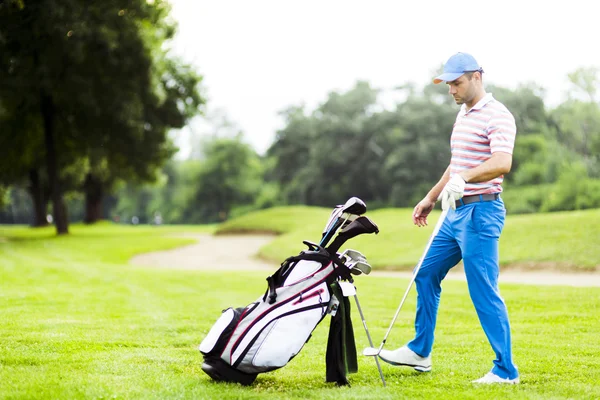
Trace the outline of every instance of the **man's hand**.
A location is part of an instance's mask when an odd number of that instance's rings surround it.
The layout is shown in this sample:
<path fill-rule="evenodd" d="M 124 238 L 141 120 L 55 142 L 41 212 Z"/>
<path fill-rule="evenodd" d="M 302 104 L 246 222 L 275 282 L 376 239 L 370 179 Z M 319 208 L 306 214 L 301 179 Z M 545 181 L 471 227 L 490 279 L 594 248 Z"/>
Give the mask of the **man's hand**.
<path fill-rule="evenodd" d="M 432 201 L 426 197 L 418 203 L 415 207 L 413 211 L 413 215 L 412 216 L 414 224 L 420 227 L 427 225 L 427 217 L 433 209 L 435 205 L 435 201 Z"/>
<path fill-rule="evenodd" d="M 442 201 L 442 210 L 446 210 L 450 207 L 455 210 L 456 208 L 456 204 L 455 202 L 463 197 L 466 182 L 459 174 L 455 174 L 448 182 L 444 187 L 438 199 Z"/>

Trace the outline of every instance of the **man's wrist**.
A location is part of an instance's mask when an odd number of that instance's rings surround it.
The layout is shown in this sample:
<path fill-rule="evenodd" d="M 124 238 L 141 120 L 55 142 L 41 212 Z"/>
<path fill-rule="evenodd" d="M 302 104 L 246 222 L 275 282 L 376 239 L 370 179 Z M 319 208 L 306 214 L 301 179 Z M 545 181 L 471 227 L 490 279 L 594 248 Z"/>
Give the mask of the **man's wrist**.
<path fill-rule="evenodd" d="M 437 201 L 439 197 L 439 195 L 434 197 L 432 197 L 431 193 L 429 194 L 424 198 L 431 202 L 435 204 Z"/>

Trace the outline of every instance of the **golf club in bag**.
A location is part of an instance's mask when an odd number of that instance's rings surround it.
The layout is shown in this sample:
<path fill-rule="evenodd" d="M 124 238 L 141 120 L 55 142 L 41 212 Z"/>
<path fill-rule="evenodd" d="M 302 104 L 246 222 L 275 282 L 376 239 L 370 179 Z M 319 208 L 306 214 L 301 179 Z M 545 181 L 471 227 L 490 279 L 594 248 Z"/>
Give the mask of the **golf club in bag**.
<path fill-rule="evenodd" d="M 322 237 L 319 246 L 326 247 L 330 240 L 341 227 L 345 227 L 349 223 L 355 220 L 359 216 L 367 212 L 366 204 L 360 199 L 356 197 L 352 197 L 343 205 L 336 206 L 332 212 L 323 231 Z"/>
<path fill-rule="evenodd" d="M 434 239 L 437 235 L 447 215 L 448 209 L 442 210 L 442 212 L 429 239 L 425 249 L 418 263 L 413 272 L 413 274 L 408 286 L 384 337 L 379 347 L 380 348 L 368 347 L 363 350 L 363 356 L 378 356 L 383 348 L 402 307 L 409 293 L 424 260 Z"/>
<path fill-rule="evenodd" d="M 347 385 L 346 372 L 356 372 L 356 351 L 349 313 L 349 301 L 344 295 L 340 282 L 352 282 L 352 276 L 370 272 L 370 267 L 363 256 L 352 250 L 340 254 L 336 253 L 346 241 L 361 234 L 378 233 L 378 228 L 369 218 L 359 215 L 367 211 L 365 204 L 359 198 L 352 198 L 345 204 L 335 208 L 324 229 L 320 244 L 304 241 L 308 249 L 285 260 L 277 270 L 267 278 L 268 285 L 264 294 L 245 307 L 232 307 L 225 309 L 199 346 L 203 359 L 202 370 L 216 381 L 233 382 L 250 385 L 258 374 L 281 368 L 300 352 L 316 327 L 328 313 L 332 315 L 326 357 L 327 381 Z"/>

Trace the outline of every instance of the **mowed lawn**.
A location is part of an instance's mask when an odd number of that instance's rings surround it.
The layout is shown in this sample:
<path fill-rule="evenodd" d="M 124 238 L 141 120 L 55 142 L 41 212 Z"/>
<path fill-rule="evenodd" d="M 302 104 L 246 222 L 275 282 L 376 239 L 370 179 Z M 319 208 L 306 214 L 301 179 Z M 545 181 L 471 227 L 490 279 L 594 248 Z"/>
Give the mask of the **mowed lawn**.
<path fill-rule="evenodd" d="M 382 363 L 389 387 L 383 389 L 373 359 L 359 356 L 359 373 L 349 375 L 352 386 L 339 388 L 325 382 L 325 354 L 329 316 L 319 325 L 303 351 L 283 369 L 259 376 L 253 387 L 215 383 L 199 369 L 202 359 L 197 347 L 224 307 L 244 305 L 254 300 L 266 290 L 265 273 L 219 272 L 216 265 L 211 272 L 140 268 L 127 264 L 133 254 L 185 244 L 190 240 L 172 235 L 179 231 L 213 232 L 214 227 L 121 227 L 105 224 L 95 227 L 74 226 L 69 237 L 54 237 L 52 229 L 0 229 L 0 397 L 59 399 L 86 398 L 176 398 L 205 399 L 272 398 L 280 399 L 491 398 L 600 398 L 600 323 L 600 288 L 541 287 L 504 284 L 501 289 L 509 308 L 513 331 L 515 360 L 521 372 L 522 385 L 481 387 L 469 383 L 490 369 L 493 355 L 478 322 L 464 282 L 445 281 L 438 323 L 432 373 L 421 374 Z M 405 279 L 359 276 L 355 281 L 368 326 L 376 344 L 380 343 L 408 283 Z M 397 347 L 411 338 L 416 295 L 413 291 L 388 340 L 388 347 Z M 354 306 L 353 319 L 358 351 L 369 344 Z M 299 239 L 291 253 L 302 250 L 301 239 L 317 240 L 324 220 L 319 220 L 318 227 Z M 359 238 L 350 246 L 359 250 L 370 245 Z M 293 240 L 296 222 L 289 222 L 287 235 Z"/>

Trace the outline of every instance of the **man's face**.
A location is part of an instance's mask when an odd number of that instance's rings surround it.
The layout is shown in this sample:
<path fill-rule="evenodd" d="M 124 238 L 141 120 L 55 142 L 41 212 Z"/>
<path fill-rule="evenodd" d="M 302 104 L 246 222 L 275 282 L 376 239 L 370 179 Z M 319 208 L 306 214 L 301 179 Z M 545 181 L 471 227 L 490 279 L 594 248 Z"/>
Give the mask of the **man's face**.
<path fill-rule="evenodd" d="M 449 94 L 453 96 L 455 101 L 459 105 L 471 102 L 474 98 L 476 94 L 476 85 L 477 81 L 475 76 L 470 76 L 471 80 L 466 74 L 453 81 L 447 83 L 449 87 Z"/>

